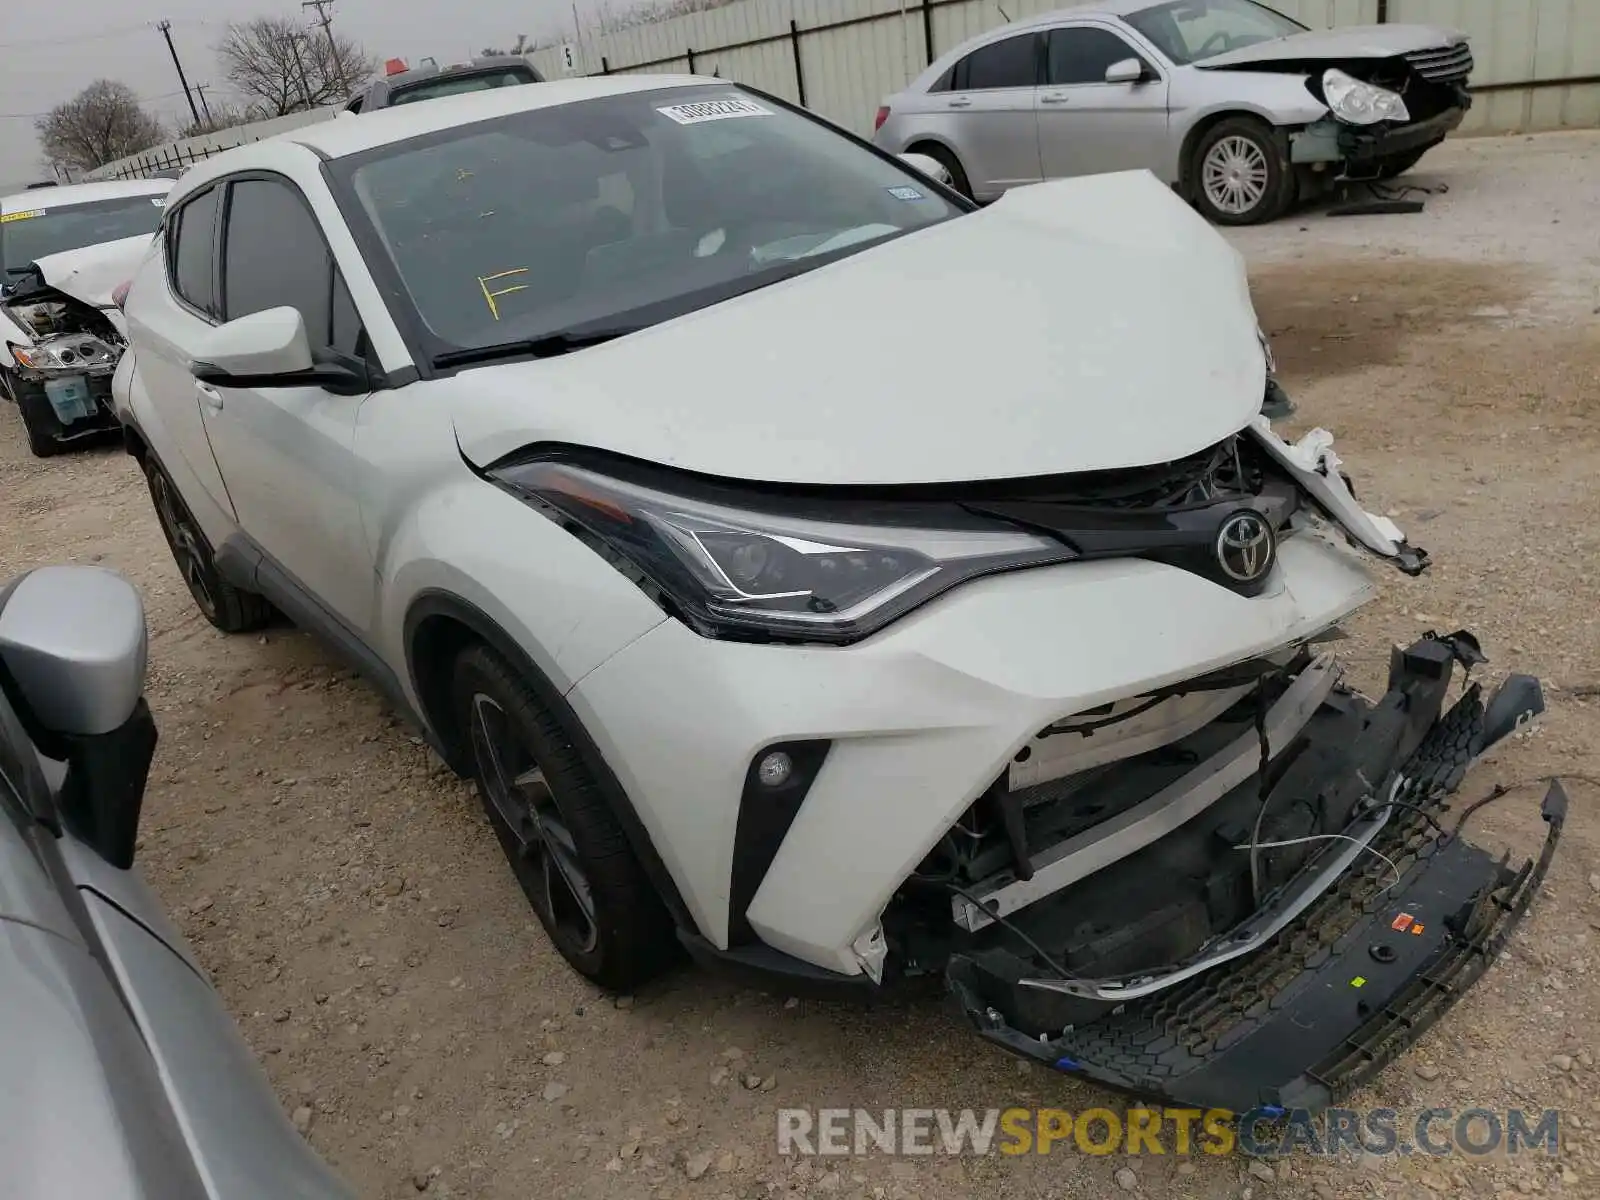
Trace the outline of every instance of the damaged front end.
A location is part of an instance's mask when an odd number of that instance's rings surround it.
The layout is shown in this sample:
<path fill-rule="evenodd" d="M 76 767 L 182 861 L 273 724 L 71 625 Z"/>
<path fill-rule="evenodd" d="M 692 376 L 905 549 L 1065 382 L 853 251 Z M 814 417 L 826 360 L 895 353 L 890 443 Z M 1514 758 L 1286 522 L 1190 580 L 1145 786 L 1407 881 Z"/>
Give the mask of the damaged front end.
<path fill-rule="evenodd" d="M 7 348 L 13 362 L 13 385 L 33 435 L 48 437 L 59 445 L 102 436 L 118 429 L 111 390 L 112 378 L 128 344 L 108 312 L 50 287 L 37 270 L 13 286 L 2 304 L 11 323 L 27 335 L 25 342 L 10 341 Z"/>
<path fill-rule="evenodd" d="M 1470 633 L 1430 634 L 1392 653 L 1386 692 L 1372 700 L 1350 687 L 1327 645 L 1344 637 L 1337 626 L 1253 658 L 1056 720 L 1022 746 L 1007 769 L 949 829 L 898 891 L 881 918 L 886 959 L 904 974 L 941 972 L 966 1015 L 986 1038 L 1037 1061 L 1148 1098 L 1206 1108 L 1324 1108 L 1369 1078 L 1443 1012 L 1484 969 L 1542 880 L 1566 811 L 1559 786 L 1546 798 L 1544 851 L 1516 868 L 1445 831 L 1446 801 L 1477 757 L 1545 710 L 1539 682 L 1513 674 L 1489 697 L 1470 674 L 1487 659 Z M 1163 501 L 1159 516 L 1174 532 L 1160 556 L 1177 564 L 1189 550 L 1185 530 L 1247 490 L 1262 526 L 1221 525 L 1238 538 L 1207 546 L 1223 569 L 1266 571 L 1245 553 L 1252 538 L 1341 537 L 1415 575 L 1428 561 L 1390 522 L 1359 509 L 1323 431 L 1286 445 L 1259 421 L 1230 464 L 1206 465 L 1207 492 Z M 1071 517 L 1078 545 L 1092 526 L 1112 540 L 1151 517 L 1127 495 L 1089 522 L 1080 506 Z M 984 508 L 1038 527 L 1050 505 L 992 501 Z"/>

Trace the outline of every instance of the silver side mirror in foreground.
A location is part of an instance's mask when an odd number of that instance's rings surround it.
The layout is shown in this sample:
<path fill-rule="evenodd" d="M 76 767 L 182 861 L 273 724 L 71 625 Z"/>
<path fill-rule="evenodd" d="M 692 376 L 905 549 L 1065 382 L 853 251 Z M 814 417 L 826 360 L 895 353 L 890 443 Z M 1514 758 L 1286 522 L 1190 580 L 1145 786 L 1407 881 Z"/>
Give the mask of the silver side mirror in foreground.
<path fill-rule="evenodd" d="M 951 186 L 953 182 L 949 172 L 938 160 L 926 155 L 915 153 L 903 153 L 896 156 L 906 165 L 946 186 Z"/>
<path fill-rule="evenodd" d="M 49 566 L 26 573 L 0 589 L 0 684 L 40 753 L 67 766 L 59 800 L 61 818 L 76 834 L 116 868 L 131 867 L 140 809 L 156 740 L 155 724 L 144 699 L 148 642 L 144 611 L 138 593 L 126 579 L 113 571 L 91 567 Z"/>

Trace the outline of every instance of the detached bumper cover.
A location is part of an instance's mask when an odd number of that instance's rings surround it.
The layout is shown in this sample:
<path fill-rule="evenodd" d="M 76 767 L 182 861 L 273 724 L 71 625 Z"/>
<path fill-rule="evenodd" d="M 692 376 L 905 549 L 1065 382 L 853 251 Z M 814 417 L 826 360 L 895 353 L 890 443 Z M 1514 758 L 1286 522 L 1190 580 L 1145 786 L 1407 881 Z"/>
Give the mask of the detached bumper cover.
<path fill-rule="evenodd" d="M 946 975 L 949 990 L 981 1035 L 1014 1053 L 1120 1091 L 1167 1103 L 1235 1111 L 1326 1108 L 1369 1080 L 1453 1005 L 1492 962 L 1545 877 L 1565 820 L 1568 799 L 1558 781 L 1551 784 L 1542 807 L 1545 838 L 1539 855 L 1515 868 L 1457 836 L 1441 835 L 1434 823 L 1468 765 L 1496 735 L 1504 712 L 1486 711 L 1475 687 L 1434 728 L 1400 773 L 1408 780 L 1389 821 L 1370 845 L 1396 864 L 1402 878 L 1375 855 L 1366 855 L 1260 950 L 1057 1033 L 1024 1029 L 1038 993 L 991 973 L 978 957 L 952 956 Z"/>

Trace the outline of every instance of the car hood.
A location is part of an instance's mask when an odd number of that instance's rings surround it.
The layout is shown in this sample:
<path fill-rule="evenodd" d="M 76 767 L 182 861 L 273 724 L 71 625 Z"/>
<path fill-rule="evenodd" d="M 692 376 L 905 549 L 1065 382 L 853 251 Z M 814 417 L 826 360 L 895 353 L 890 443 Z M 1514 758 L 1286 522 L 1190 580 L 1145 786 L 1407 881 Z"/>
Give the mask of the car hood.
<path fill-rule="evenodd" d="M 1467 39 L 1464 33 L 1446 28 L 1426 25 L 1382 24 L 1309 31 L 1217 54 L 1194 65 L 1206 69 L 1224 69 L 1248 65 L 1326 60 L 1377 59 L 1397 56 L 1420 50 L 1454 45 Z"/>
<path fill-rule="evenodd" d="M 151 234 L 141 235 L 41 257 L 34 264 L 46 284 L 70 297 L 99 308 L 112 306 L 112 292 L 120 284 L 130 279 L 154 241 Z"/>
<path fill-rule="evenodd" d="M 1180 458 L 1238 431 L 1261 408 L 1265 368 L 1242 259 L 1226 240 L 1148 172 L 1094 176 L 1016 189 L 986 209 L 908 235 L 768 287 L 599 346 L 558 357 L 472 369 L 443 380 L 462 452 L 480 467 L 536 442 L 583 445 L 708 475 L 776 483 L 882 485 L 1012 478 L 1142 465 Z"/>

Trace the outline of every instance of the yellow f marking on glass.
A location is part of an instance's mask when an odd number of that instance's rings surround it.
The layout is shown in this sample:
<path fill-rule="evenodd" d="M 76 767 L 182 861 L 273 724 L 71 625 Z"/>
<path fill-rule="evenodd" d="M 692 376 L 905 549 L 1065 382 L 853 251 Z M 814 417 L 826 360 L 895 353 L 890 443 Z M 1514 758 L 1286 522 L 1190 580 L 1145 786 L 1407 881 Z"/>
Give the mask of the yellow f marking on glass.
<path fill-rule="evenodd" d="M 487 304 L 495 320 L 500 321 L 500 315 L 497 303 L 498 298 L 526 289 L 528 285 L 520 284 L 491 291 L 489 284 L 497 280 L 528 273 L 529 268 L 519 268 L 477 278 Z"/>

